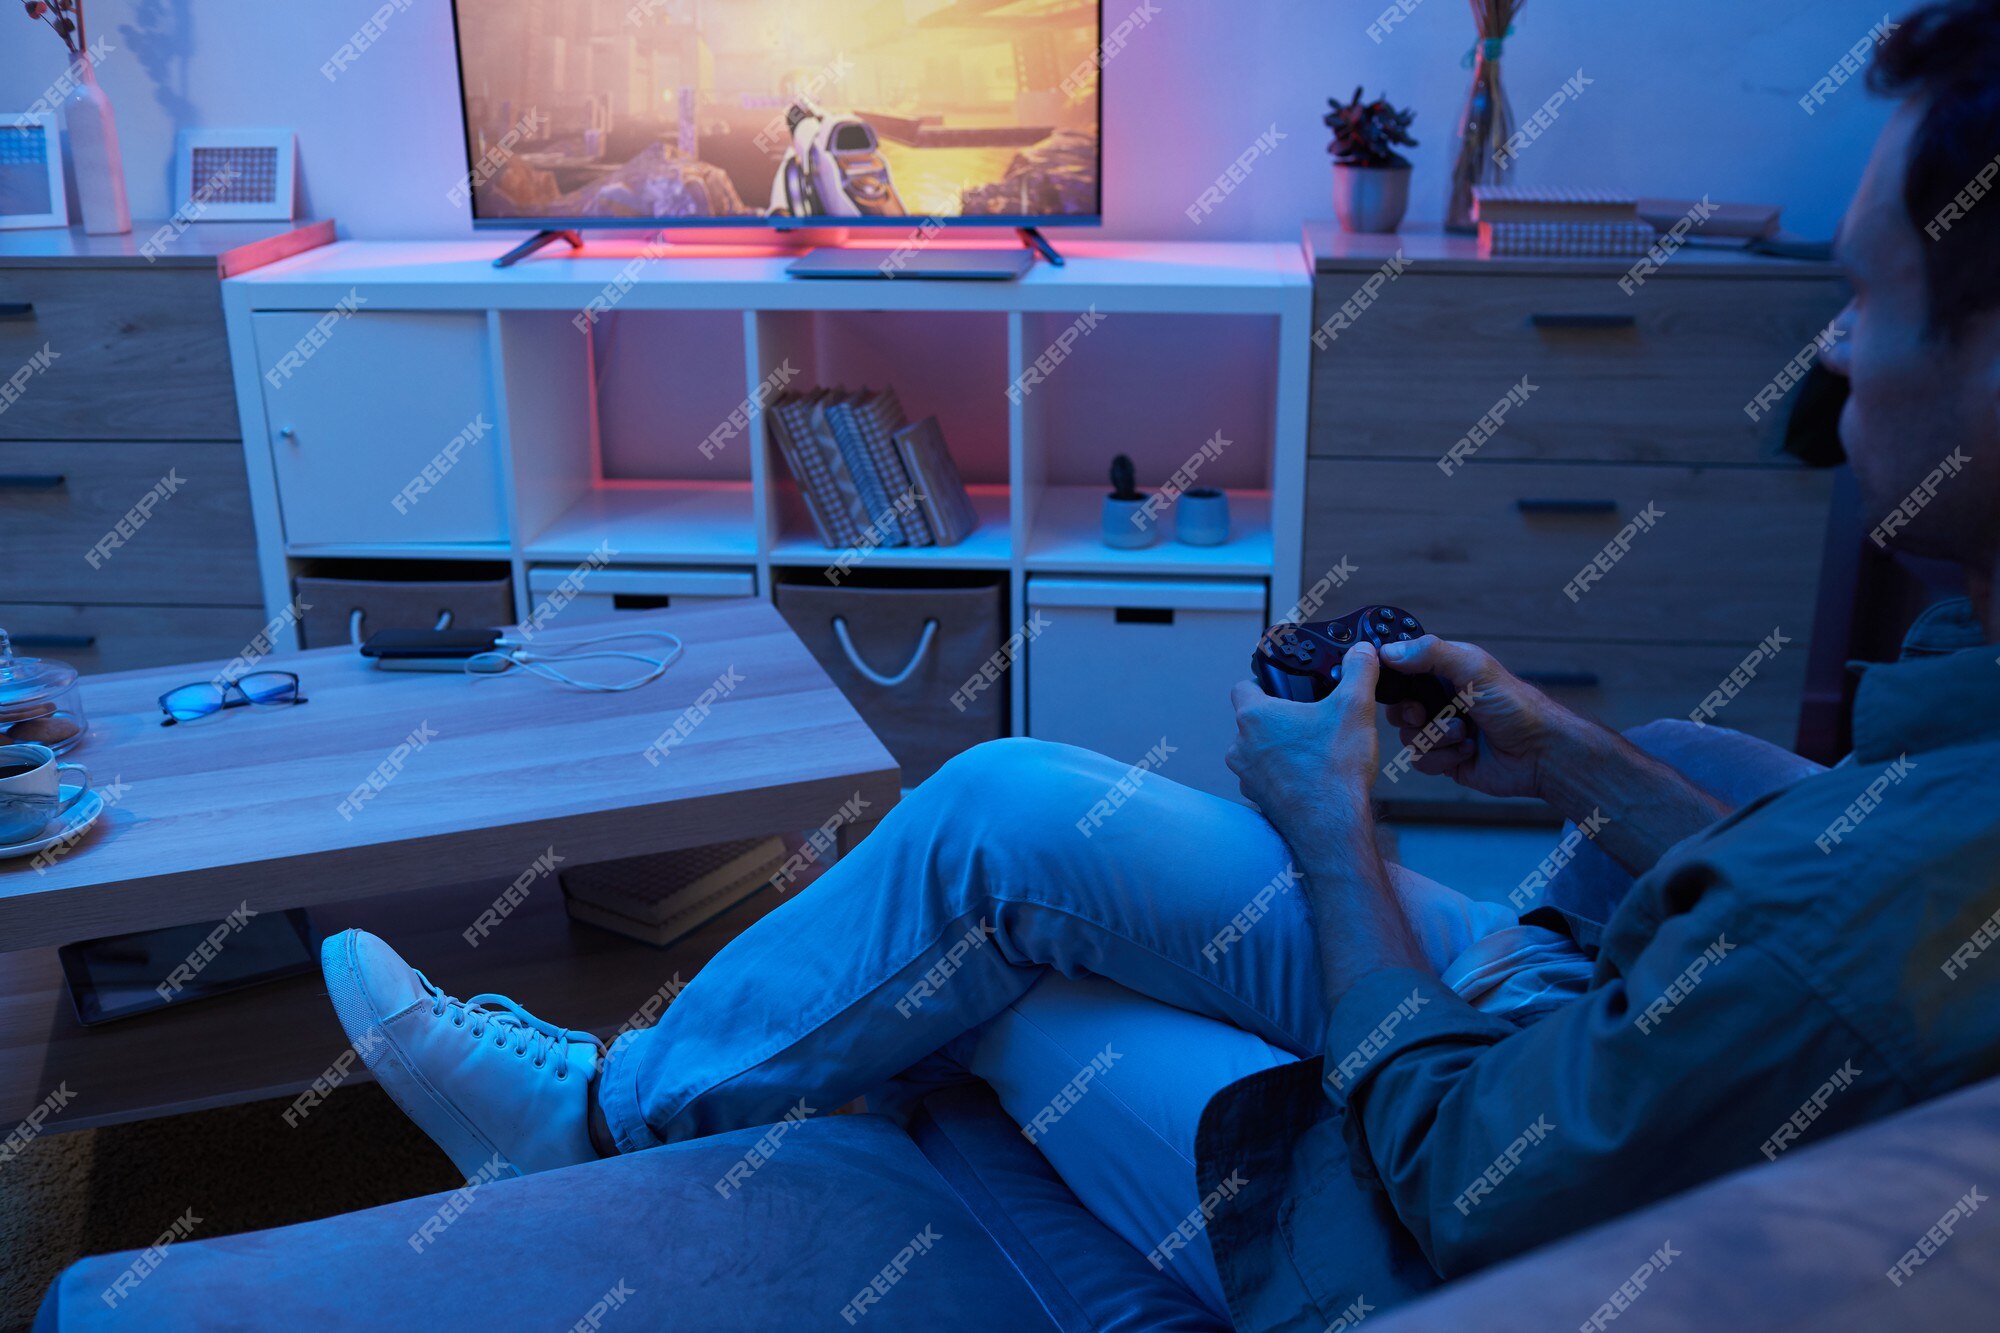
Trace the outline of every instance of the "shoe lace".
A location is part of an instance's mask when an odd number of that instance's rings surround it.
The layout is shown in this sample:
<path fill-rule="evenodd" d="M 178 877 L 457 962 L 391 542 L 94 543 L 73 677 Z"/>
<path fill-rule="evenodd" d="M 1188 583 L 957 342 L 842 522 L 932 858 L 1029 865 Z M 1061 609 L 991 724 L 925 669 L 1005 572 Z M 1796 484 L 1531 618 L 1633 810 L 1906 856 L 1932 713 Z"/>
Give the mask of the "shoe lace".
<path fill-rule="evenodd" d="M 455 1026 L 470 1026 L 470 1036 L 481 1039 L 489 1026 L 496 1030 L 496 1046 L 511 1045 L 515 1055 L 531 1059 L 536 1069 L 544 1066 L 553 1051 L 558 1079 L 567 1078 L 571 1042 L 587 1042 L 602 1058 L 606 1045 L 593 1034 L 565 1029 L 527 1013 L 519 1004 L 504 996 L 487 992 L 462 1000 L 445 994 L 419 972 L 418 976 L 430 998 L 432 1015 L 441 1017 L 449 1013 Z"/>

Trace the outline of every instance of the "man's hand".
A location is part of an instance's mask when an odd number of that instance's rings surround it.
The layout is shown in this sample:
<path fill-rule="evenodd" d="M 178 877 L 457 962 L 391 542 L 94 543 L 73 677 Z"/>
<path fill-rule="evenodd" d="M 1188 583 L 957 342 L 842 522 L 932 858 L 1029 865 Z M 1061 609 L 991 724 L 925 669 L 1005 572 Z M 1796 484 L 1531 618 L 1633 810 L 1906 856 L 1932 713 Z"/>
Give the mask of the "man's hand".
<path fill-rule="evenodd" d="M 1326 1003 L 1330 1011 L 1359 979 L 1387 968 L 1428 969 L 1400 907 L 1376 844 L 1369 796 L 1379 761 L 1375 697 L 1379 664 L 1373 646 L 1363 642 L 1346 653 L 1341 680 L 1328 698 L 1312 704 L 1269 698 L 1254 682 L 1242 681 L 1232 691 L 1239 731 L 1226 759 L 1247 797 L 1255 803 L 1290 847 L 1303 874 Z"/>
<path fill-rule="evenodd" d="M 1374 699 L 1378 667 L 1372 645 L 1359 644 L 1346 655 L 1341 680 L 1331 696 L 1314 704 L 1272 698 L 1251 680 L 1237 683 L 1232 692 L 1238 731 L 1226 759 L 1246 798 L 1254 803 L 1304 862 L 1339 854 L 1358 833 L 1365 834 L 1370 827 L 1369 797 L 1379 758 Z"/>
<path fill-rule="evenodd" d="M 1726 808 L 1669 766 L 1641 752 L 1616 733 L 1576 715 L 1510 673 L 1483 649 L 1426 635 L 1416 640 L 1383 646 L 1384 665 L 1399 672 L 1436 672 L 1468 699 L 1475 732 L 1469 737 L 1463 721 L 1455 717 L 1435 727 L 1436 742 L 1412 764 L 1419 772 L 1448 775 L 1461 784 L 1490 795 L 1540 797 L 1573 823 L 1596 822 L 1598 846 L 1635 875 L 1647 872 L 1670 847 L 1727 814 Z M 1426 725 L 1421 705 L 1407 704 L 1392 710 L 1404 745 L 1415 746 Z"/>
<path fill-rule="evenodd" d="M 1469 713 L 1476 733 L 1469 735 L 1463 714 L 1443 721 L 1424 738 L 1427 720 L 1422 705 L 1409 702 L 1389 710 L 1403 745 L 1418 750 L 1413 766 L 1420 773 L 1445 775 L 1476 791 L 1499 797 L 1543 796 L 1542 765 L 1564 736 L 1581 721 L 1536 689 L 1511 674 L 1483 649 L 1427 634 L 1413 641 L 1384 645 L 1382 652 L 1385 668 L 1409 674 L 1434 673 L 1448 681 L 1458 696 L 1470 699 Z"/>

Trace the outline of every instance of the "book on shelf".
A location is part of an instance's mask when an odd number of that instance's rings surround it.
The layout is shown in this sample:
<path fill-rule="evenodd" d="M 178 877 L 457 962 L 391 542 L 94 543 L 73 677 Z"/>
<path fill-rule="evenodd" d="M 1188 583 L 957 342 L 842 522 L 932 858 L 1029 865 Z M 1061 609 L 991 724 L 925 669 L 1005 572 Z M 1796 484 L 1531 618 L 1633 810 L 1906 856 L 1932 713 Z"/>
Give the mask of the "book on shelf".
<path fill-rule="evenodd" d="M 934 415 L 896 431 L 893 439 L 919 504 L 938 546 L 954 546 L 977 530 L 980 520 L 968 491 L 948 451 L 939 421 Z"/>
<path fill-rule="evenodd" d="M 1616 222 L 1481 222 L 1479 226 L 1479 242 L 1482 253 L 1505 256 L 1623 258 L 1642 256 L 1654 245 L 1659 236 L 1651 225 L 1642 221 Z"/>
<path fill-rule="evenodd" d="M 854 420 L 861 433 L 867 462 L 872 466 L 882 489 L 889 498 L 888 506 L 896 518 L 909 546 L 934 546 L 933 531 L 915 493 L 915 477 L 910 474 L 896 446 L 894 434 L 908 423 L 893 387 L 868 397 L 855 409 Z"/>
<path fill-rule="evenodd" d="M 867 518 L 863 531 L 874 545 L 899 547 L 910 544 L 894 502 L 897 497 L 889 488 L 871 459 L 859 420 L 859 406 L 873 395 L 864 388 L 859 395 L 843 395 L 826 409 L 826 420 L 832 429 L 840 451 L 863 502 Z"/>
<path fill-rule="evenodd" d="M 1612 223 L 1639 221 L 1638 202 L 1635 196 L 1585 189 L 1484 185 L 1473 187 L 1475 221 L 1482 223 L 1533 223 L 1537 222 Z"/>
<path fill-rule="evenodd" d="M 846 392 L 821 390 L 813 395 L 807 416 L 812 453 L 818 461 L 818 478 L 827 504 L 834 516 L 835 540 L 841 547 L 858 545 L 871 526 L 871 513 L 858 480 L 850 468 L 830 416 L 848 399 Z"/>
<path fill-rule="evenodd" d="M 979 514 L 952 459 L 936 416 L 911 424 L 893 387 L 857 394 L 825 389 L 780 394 L 769 411 L 774 448 L 796 482 L 818 538 L 829 547 L 857 546 L 867 540 L 881 545 L 948 546 L 964 540 L 979 528 Z"/>
<path fill-rule="evenodd" d="M 813 475 L 802 450 L 796 413 L 800 400 L 798 395 L 787 392 L 774 401 L 767 414 L 772 439 L 787 469 L 797 482 L 803 503 L 821 542 L 829 546 L 836 545 L 833 522 L 820 488 L 812 479 Z"/>

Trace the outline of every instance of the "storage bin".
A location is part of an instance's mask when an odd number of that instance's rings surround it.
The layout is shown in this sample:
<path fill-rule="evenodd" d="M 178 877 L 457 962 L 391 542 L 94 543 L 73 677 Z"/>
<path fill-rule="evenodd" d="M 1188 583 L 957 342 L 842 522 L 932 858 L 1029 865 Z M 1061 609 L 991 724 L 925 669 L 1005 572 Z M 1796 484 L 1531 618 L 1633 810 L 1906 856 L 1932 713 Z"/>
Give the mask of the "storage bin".
<path fill-rule="evenodd" d="M 511 626 L 515 621 L 510 579 L 413 581 L 303 576 L 295 578 L 295 590 L 302 610 L 298 619 L 305 648 L 358 644 L 383 629 L 478 628 Z"/>
<path fill-rule="evenodd" d="M 1084 747 L 1133 764 L 1166 743 L 1172 750 L 1149 762 L 1148 768 L 1181 783 L 1240 801 L 1236 780 L 1223 760 L 1234 735 L 1234 712 L 1228 697 L 1233 684 L 1250 676 L 1251 655 L 1266 624 L 1267 587 L 1262 581 L 1156 581 L 1030 576 L 1025 596 L 1036 633 L 1027 647 L 1027 735 Z"/>
<path fill-rule="evenodd" d="M 530 608 L 559 591 L 566 580 L 577 578 L 580 586 L 555 619 L 564 624 L 602 621 L 624 611 L 652 610 L 707 601 L 754 597 L 757 591 L 755 573 L 746 569 L 605 567 L 590 569 L 581 574 L 572 566 L 534 566 L 528 572 Z"/>
<path fill-rule="evenodd" d="M 825 587 L 779 582 L 774 597 L 778 610 L 898 762 L 904 786 L 914 786 L 963 749 L 1005 735 L 1006 682 L 970 684 L 997 654 L 1003 637 L 1002 588 L 994 581 L 967 586 Z"/>

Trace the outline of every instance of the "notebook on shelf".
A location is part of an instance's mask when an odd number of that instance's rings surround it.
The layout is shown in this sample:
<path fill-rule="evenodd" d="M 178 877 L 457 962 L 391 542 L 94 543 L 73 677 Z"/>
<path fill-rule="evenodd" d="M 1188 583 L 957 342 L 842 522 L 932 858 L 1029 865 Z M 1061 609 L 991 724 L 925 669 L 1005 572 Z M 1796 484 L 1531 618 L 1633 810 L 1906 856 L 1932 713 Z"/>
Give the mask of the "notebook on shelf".
<path fill-rule="evenodd" d="M 835 545 L 834 531 L 826 502 L 819 486 L 815 484 L 795 433 L 796 425 L 794 418 L 799 396 L 787 392 L 775 401 L 766 413 L 773 442 L 788 471 L 798 486 L 801 498 L 821 542 L 829 546 Z"/>
<path fill-rule="evenodd" d="M 1475 221 L 1482 223 L 1529 223 L 1533 222 L 1604 223 L 1630 222 L 1639 220 L 1638 201 L 1635 196 L 1589 189 L 1485 185 L 1473 187 Z"/>
<path fill-rule="evenodd" d="M 834 518 L 835 542 L 841 547 L 858 545 L 871 526 L 870 512 L 858 479 L 852 472 L 829 415 L 832 411 L 845 403 L 847 396 L 843 391 L 821 391 L 813 396 L 807 415 L 810 452 L 817 461 L 817 468 L 828 506 Z"/>
<path fill-rule="evenodd" d="M 893 503 L 898 493 L 891 491 L 870 456 L 858 418 L 858 405 L 872 395 L 864 388 L 860 395 L 844 396 L 828 405 L 824 416 L 833 433 L 841 456 L 854 480 L 865 511 L 864 534 L 876 545 L 900 547 L 909 544 L 900 516 Z"/>
<path fill-rule="evenodd" d="M 889 508 L 895 515 L 909 546 L 931 546 L 935 544 L 934 534 L 915 492 L 915 478 L 906 467 L 895 441 L 894 434 L 908 423 L 894 388 L 885 388 L 856 407 L 855 420 L 860 430 L 867 457 L 888 497 Z"/>
<path fill-rule="evenodd" d="M 920 507 L 938 546 L 954 546 L 978 530 L 979 516 L 946 445 L 938 418 L 932 415 L 894 432 L 895 443 Z"/>

